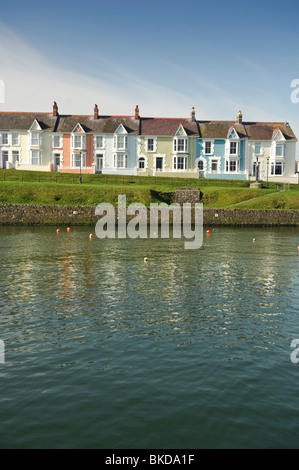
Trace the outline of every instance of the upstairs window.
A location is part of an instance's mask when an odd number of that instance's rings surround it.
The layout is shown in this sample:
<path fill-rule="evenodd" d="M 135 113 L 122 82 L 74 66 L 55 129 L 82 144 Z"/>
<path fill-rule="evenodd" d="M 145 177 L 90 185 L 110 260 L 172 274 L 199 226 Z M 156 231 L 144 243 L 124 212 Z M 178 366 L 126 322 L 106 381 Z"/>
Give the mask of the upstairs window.
<path fill-rule="evenodd" d="M 40 132 L 31 132 L 31 146 L 40 146 L 42 142 L 42 136 Z"/>
<path fill-rule="evenodd" d="M 127 149 L 127 136 L 123 135 L 115 135 L 114 138 L 114 149 L 119 150 L 123 150 Z"/>
<path fill-rule="evenodd" d="M 147 152 L 154 152 L 155 148 L 155 139 L 153 138 L 148 138 L 147 141 Z"/>
<path fill-rule="evenodd" d="M 238 142 L 230 142 L 230 155 L 237 155 L 238 153 Z"/>
<path fill-rule="evenodd" d="M 175 139 L 174 137 L 174 151 L 177 152 L 182 152 L 186 153 L 188 150 L 188 143 L 187 138 L 176 137 Z"/>
<path fill-rule="evenodd" d="M 256 155 L 261 155 L 261 149 L 262 151 L 261 147 L 261 143 L 255 143 L 255 148 L 254 146 L 255 152 Z"/>
<path fill-rule="evenodd" d="M 276 150 L 275 155 L 278 157 L 283 157 L 284 155 L 284 144 L 278 143 L 276 145 Z"/>
<path fill-rule="evenodd" d="M 62 145 L 62 140 L 60 135 L 54 135 L 53 138 L 53 148 L 60 148 Z"/>
<path fill-rule="evenodd" d="M 96 136 L 96 148 L 103 148 L 104 146 L 104 141 L 103 136 Z"/>
<path fill-rule="evenodd" d="M 14 146 L 18 146 L 19 144 L 19 134 L 17 133 L 12 133 L 12 145 Z"/>
<path fill-rule="evenodd" d="M 207 154 L 211 154 L 212 152 L 212 142 L 210 141 L 205 141 L 204 144 L 204 153 Z"/>
<path fill-rule="evenodd" d="M 8 145 L 8 133 L 2 133 L 2 145 Z"/>
<path fill-rule="evenodd" d="M 87 148 L 86 147 L 86 136 L 83 134 L 73 134 L 72 137 L 72 148 L 77 149 Z"/>

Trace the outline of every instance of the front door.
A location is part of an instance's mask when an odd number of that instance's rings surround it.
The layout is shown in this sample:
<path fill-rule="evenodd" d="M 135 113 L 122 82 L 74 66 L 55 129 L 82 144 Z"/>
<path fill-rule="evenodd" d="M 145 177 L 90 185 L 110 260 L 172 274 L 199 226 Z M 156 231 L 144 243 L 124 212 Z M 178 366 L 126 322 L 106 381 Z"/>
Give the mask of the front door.
<path fill-rule="evenodd" d="M 161 157 L 156 157 L 156 171 L 162 171 L 163 167 L 163 158 Z"/>
<path fill-rule="evenodd" d="M 59 171 L 58 170 L 60 166 L 61 161 L 60 154 L 54 154 L 54 161 L 55 171 Z"/>
<path fill-rule="evenodd" d="M 103 165 L 103 155 L 97 155 L 96 158 L 96 173 L 102 173 Z"/>
<path fill-rule="evenodd" d="M 2 151 L 2 168 L 5 169 L 7 168 L 8 156 L 8 151 Z"/>

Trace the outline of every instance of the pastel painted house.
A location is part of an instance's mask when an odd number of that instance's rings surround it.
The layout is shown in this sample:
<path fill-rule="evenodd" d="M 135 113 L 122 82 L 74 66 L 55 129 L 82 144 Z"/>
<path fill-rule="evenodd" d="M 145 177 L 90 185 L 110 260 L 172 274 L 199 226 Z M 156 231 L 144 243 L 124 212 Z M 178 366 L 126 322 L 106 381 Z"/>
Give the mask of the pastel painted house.
<path fill-rule="evenodd" d="M 257 178 L 266 181 L 298 183 L 298 177 L 295 172 L 295 157 L 297 140 L 288 123 L 269 123 L 243 122 L 242 114 L 239 110 L 236 121 L 198 121 L 199 131 L 200 136 L 197 140 L 196 161 L 199 177 L 205 178 L 253 180 Z"/>
<path fill-rule="evenodd" d="M 97 105 L 95 105 L 93 116 L 71 116 L 63 115 L 59 116 L 59 121 L 54 138 L 60 143 L 60 147 L 53 148 L 54 153 L 53 157 L 57 171 L 62 172 L 81 173 L 95 173 L 112 174 L 133 175 L 137 175 L 137 137 L 140 125 L 139 111 L 138 107 L 136 107 L 134 116 L 100 116 Z"/>
<path fill-rule="evenodd" d="M 141 118 L 140 135 L 138 142 L 138 175 L 198 177 L 195 164 L 196 150 L 196 140 L 198 136 L 198 127 L 196 122 L 194 109 L 193 108 L 189 119 L 166 118 Z"/>
<path fill-rule="evenodd" d="M 51 144 L 52 134 L 56 127 L 57 119 L 52 113 L 47 114 L 41 113 L 13 113 L 5 112 L 0 114 L 0 167 L 8 169 L 36 170 L 43 171 L 52 171 L 52 157 Z"/>

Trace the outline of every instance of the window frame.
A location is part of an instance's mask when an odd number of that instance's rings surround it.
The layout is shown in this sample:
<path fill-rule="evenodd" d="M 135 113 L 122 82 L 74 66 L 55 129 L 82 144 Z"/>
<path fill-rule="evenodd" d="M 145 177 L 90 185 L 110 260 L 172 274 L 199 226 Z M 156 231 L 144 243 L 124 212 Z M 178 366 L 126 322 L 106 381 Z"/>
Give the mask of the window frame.
<path fill-rule="evenodd" d="M 71 157 L 71 167 L 74 168 L 82 168 L 86 167 L 86 153 L 82 152 L 72 152 Z M 79 154 L 79 159 L 78 163 L 80 164 L 77 164 L 77 157 Z M 81 162 L 80 159 L 80 154 L 81 156 Z"/>
<path fill-rule="evenodd" d="M 173 149 L 175 153 L 187 153 L 188 151 L 188 138 L 186 137 L 181 136 L 178 136 L 174 137 L 173 145 Z M 181 141 L 183 142 L 180 142 Z"/>

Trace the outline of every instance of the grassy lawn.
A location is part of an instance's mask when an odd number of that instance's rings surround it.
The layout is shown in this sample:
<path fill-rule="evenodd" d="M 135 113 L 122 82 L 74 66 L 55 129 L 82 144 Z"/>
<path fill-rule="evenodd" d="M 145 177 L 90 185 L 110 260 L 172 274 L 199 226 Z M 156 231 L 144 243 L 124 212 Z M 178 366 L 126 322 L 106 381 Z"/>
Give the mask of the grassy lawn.
<path fill-rule="evenodd" d="M 278 186 L 274 183 L 269 184 L 269 189 L 256 189 L 248 187 L 248 181 L 211 180 L 194 178 L 190 179 L 180 178 L 120 176 L 108 175 L 82 175 L 82 184 L 79 183 L 79 175 L 20 171 L 12 170 L 0 170 L 0 203 L 8 203 L 79 205 L 88 205 L 95 206 L 103 201 L 117 206 L 118 200 L 118 195 L 126 195 L 128 205 L 134 202 L 140 202 L 147 206 L 152 202 L 172 202 L 167 193 L 173 193 L 176 188 L 186 187 L 191 188 L 200 188 L 202 195 L 202 201 L 205 207 L 252 209 L 294 209 L 299 210 L 299 185 L 290 185 L 290 189 L 281 192 L 282 186 Z"/>

